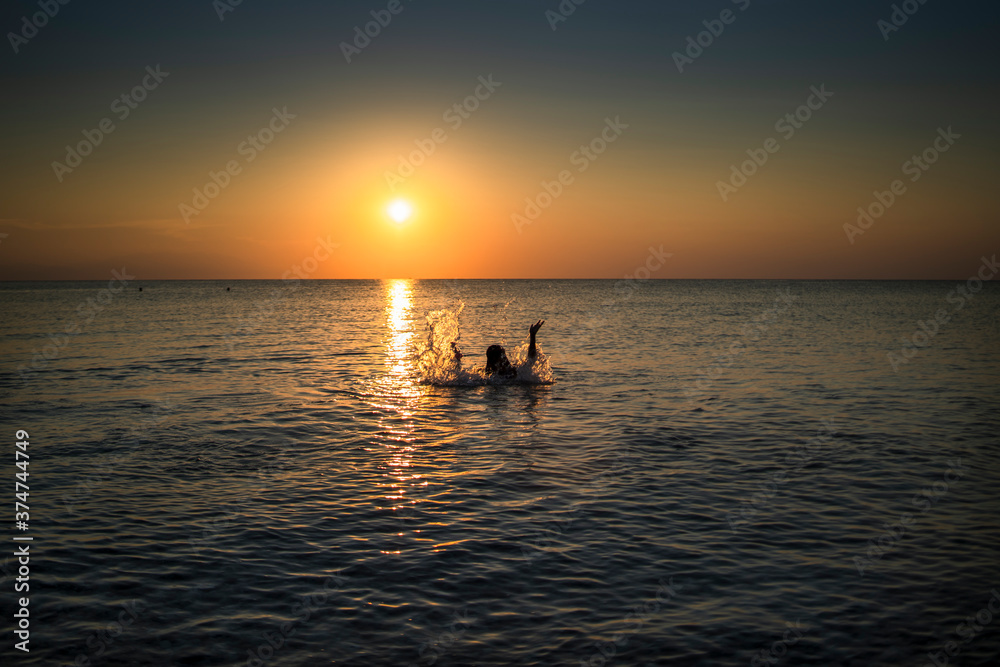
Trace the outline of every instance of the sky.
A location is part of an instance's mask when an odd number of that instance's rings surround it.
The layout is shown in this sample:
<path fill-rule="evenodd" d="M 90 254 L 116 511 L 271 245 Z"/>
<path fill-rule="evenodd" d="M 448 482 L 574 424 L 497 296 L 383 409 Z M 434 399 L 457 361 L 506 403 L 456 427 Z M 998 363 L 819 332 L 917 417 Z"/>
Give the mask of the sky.
<path fill-rule="evenodd" d="M 652 278 L 963 279 L 1000 248 L 997 119 L 1000 6 L 986 2 L 716 0 L 695 2 L 560 0 L 235 1 L 105 2 L 8 1 L 0 14 L 3 142 L 0 146 L 0 280 L 100 279 L 123 267 L 140 279 L 317 278 L 619 278 L 656 265 Z M 410 216 L 399 223 L 388 212 L 395 201 L 410 207 Z"/>

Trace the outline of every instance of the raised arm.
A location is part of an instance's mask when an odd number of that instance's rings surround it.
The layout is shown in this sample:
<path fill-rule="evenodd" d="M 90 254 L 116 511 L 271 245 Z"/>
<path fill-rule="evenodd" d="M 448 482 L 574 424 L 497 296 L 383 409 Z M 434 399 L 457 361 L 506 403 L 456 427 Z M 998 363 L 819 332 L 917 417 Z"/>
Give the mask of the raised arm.
<path fill-rule="evenodd" d="M 544 320 L 539 320 L 536 324 L 532 325 L 529 330 L 530 336 L 530 341 L 528 351 L 528 358 L 533 359 L 536 355 L 536 335 L 538 331 L 544 323 Z"/>

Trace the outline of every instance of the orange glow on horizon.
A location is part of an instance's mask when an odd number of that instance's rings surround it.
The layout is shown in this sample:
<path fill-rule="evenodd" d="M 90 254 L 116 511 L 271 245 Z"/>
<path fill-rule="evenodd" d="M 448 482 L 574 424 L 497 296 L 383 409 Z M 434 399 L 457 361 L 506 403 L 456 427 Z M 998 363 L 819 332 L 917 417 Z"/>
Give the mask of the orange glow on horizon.
<path fill-rule="evenodd" d="M 27 187 L 22 196 L 32 202 L 32 219 L 15 207 L 5 225 L 3 279 L 95 279 L 124 264 L 144 280 L 179 278 L 212 279 L 277 278 L 311 254 L 319 237 L 339 246 L 310 278 L 621 278 L 644 260 L 650 246 L 662 246 L 675 257 L 655 278 L 836 277 L 904 278 L 961 276 L 998 233 L 987 225 L 989 202 L 974 193 L 984 188 L 982 157 L 970 147 L 968 164 L 945 162 L 901 200 L 854 246 L 845 240 L 842 225 L 855 219 L 857 206 L 867 203 L 883 172 L 859 170 L 838 155 L 811 161 L 793 153 L 781 154 L 726 203 L 720 200 L 714 184 L 726 175 L 731 152 L 681 150 L 676 157 L 637 126 L 580 173 L 569 160 L 570 153 L 595 130 L 589 125 L 551 138 L 487 122 L 485 115 L 453 135 L 401 182 L 386 176 L 399 173 L 400 158 L 414 150 L 414 139 L 426 135 L 434 117 L 347 117 L 327 126 L 291 127 L 186 225 L 177 212 L 178 202 L 191 199 L 191 187 L 203 187 L 205 164 L 217 170 L 218 154 L 175 155 L 139 172 L 126 160 L 93 161 L 60 186 L 58 198 L 42 196 Z M 574 177 L 529 223 L 519 228 L 512 221 L 568 168 Z M 944 248 L 940 238 L 940 220 L 955 219 Z"/>

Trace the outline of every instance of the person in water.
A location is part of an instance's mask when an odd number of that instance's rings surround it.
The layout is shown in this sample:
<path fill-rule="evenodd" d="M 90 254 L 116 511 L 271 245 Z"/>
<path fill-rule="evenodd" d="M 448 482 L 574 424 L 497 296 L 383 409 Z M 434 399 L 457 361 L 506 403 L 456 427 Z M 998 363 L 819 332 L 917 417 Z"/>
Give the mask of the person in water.
<path fill-rule="evenodd" d="M 485 375 L 509 378 L 517 377 L 517 370 L 510 362 L 502 345 L 495 344 L 488 347 L 486 353 L 487 361 L 484 369 Z M 544 320 L 540 320 L 529 328 L 530 341 L 527 355 L 529 360 L 533 360 L 537 355 L 536 340 L 536 334 L 543 324 Z M 460 360 L 463 356 L 456 343 L 452 341 L 451 346 L 456 360 Z"/>

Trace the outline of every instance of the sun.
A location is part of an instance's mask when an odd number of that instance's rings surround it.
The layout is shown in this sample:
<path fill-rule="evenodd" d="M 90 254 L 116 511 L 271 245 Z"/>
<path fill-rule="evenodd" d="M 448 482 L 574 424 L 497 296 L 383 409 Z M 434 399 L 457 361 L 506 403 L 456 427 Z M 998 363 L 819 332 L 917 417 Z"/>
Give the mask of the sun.
<path fill-rule="evenodd" d="M 411 216 L 413 212 L 412 207 L 409 203 L 403 200 L 396 200 L 389 205 L 387 211 L 390 217 L 397 223 L 402 223 L 408 220 Z"/>

